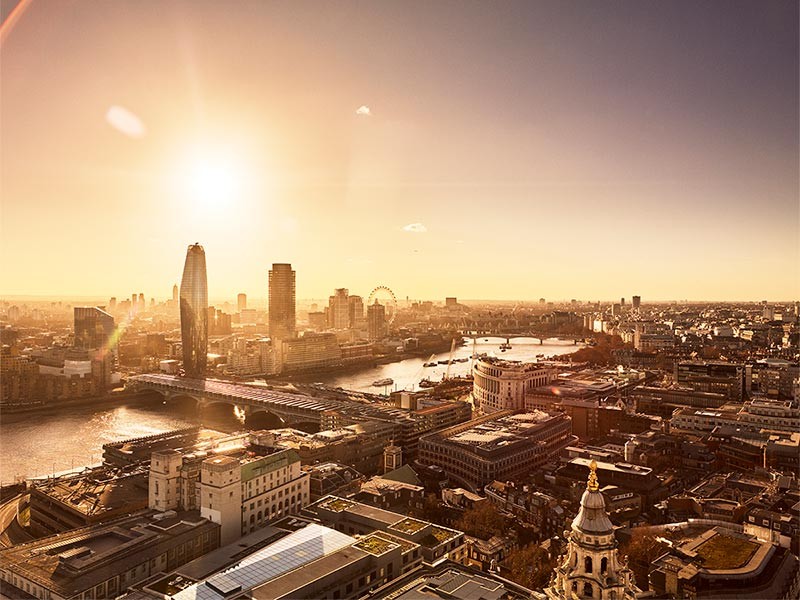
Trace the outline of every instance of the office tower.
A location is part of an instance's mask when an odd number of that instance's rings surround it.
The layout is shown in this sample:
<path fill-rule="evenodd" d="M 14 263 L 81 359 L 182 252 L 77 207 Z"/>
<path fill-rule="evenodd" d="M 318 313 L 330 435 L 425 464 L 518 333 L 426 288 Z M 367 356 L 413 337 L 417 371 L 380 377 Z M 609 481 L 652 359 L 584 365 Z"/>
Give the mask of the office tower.
<path fill-rule="evenodd" d="M 241 312 L 247 308 L 247 296 L 243 293 L 239 293 L 237 297 L 237 312 L 241 313 Z"/>
<path fill-rule="evenodd" d="M 386 316 L 385 307 L 376 300 L 373 304 L 368 306 L 367 311 L 367 321 L 368 339 L 371 341 L 383 339 L 386 335 Z"/>
<path fill-rule="evenodd" d="M 445 307 L 450 308 L 454 308 L 458 306 L 457 299 L 456 297 L 446 297 L 445 300 Z"/>
<path fill-rule="evenodd" d="M 74 328 L 75 332 L 74 347 L 86 349 L 98 349 L 106 347 L 115 330 L 114 318 L 108 313 L 97 307 L 74 307 Z"/>
<path fill-rule="evenodd" d="M 639 296 L 632 296 L 632 306 L 633 310 L 639 310 L 641 302 L 641 297 Z"/>
<path fill-rule="evenodd" d="M 109 301 L 109 311 L 113 313 L 116 309 L 117 303 L 116 297 L 111 297 Z"/>
<path fill-rule="evenodd" d="M 146 310 L 146 304 L 145 297 L 143 293 L 140 293 L 138 297 L 138 309 L 143 312 Z"/>
<path fill-rule="evenodd" d="M 179 299 L 179 289 L 177 284 L 174 284 L 173 287 L 172 293 L 172 297 L 173 301 L 177 304 Z"/>
<path fill-rule="evenodd" d="M 620 300 L 620 303 L 623 308 L 625 307 L 625 299 L 623 296 Z"/>
<path fill-rule="evenodd" d="M 188 247 L 180 289 L 180 314 L 184 371 L 187 377 L 203 377 L 206 368 L 208 327 L 207 315 L 208 301 L 206 263 L 204 249 L 198 243 Z"/>
<path fill-rule="evenodd" d="M 289 263 L 275 263 L 269 273 L 269 329 L 270 337 L 274 339 L 289 339 L 295 337 L 296 327 L 295 305 L 296 299 L 296 274 Z"/>
<path fill-rule="evenodd" d="M 208 334 L 212 336 L 217 335 L 228 335 L 232 332 L 231 323 L 231 315 L 226 313 L 221 310 L 217 309 L 213 306 L 207 308 L 208 320 Z"/>
<path fill-rule="evenodd" d="M 345 288 L 339 288 L 335 290 L 334 295 L 329 297 L 329 326 L 334 329 L 346 329 L 350 326 L 348 297 L 350 292 Z"/>
<path fill-rule="evenodd" d="M 361 328 L 364 324 L 364 304 L 363 297 L 352 295 L 348 297 L 348 306 L 349 326 L 352 328 Z"/>
<path fill-rule="evenodd" d="M 132 313 L 136 313 L 138 308 L 137 297 L 137 296 L 134 292 L 131 296 L 131 311 Z"/>

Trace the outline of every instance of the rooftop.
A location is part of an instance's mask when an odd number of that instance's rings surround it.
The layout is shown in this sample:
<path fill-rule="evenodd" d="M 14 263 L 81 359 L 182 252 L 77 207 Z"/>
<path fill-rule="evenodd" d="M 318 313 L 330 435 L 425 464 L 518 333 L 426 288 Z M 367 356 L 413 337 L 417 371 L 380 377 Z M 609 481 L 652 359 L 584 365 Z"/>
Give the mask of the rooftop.
<path fill-rule="evenodd" d="M 274 543 L 244 558 L 233 566 L 221 571 L 202 581 L 193 584 L 173 596 L 177 600 L 220 600 L 236 592 L 254 590 L 290 574 L 300 578 L 300 582 L 293 581 L 286 591 L 298 588 L 300 583 L 312 580 L 324 572 L 329 572 L 334 568 L 330 564 L 320 571 L 315 563 L 321 559 L 353 545 L 357 540 L 349 536 L 324 526 L 312 523 L 286 536 Z M 357 558 L 364 552 L 354 551 L 350 553 Z M 253 596 L 259 598 L 267 598 L 262 592 Z M 348 555 L 347 560 L 351 562 L 352 557 Z M 314 568 L 307 568 L 314 563 Z"/>
<path fill-rule="evenodd" d="M 490 574 L 483 573 L 478 570 L 448 561 L 437 567 L 414 569 L 405 575 L 396 579 L 371 593 L 367 598 L 389 600 L 423 600 L 427 599 L 478 600 L 529 600 L 533 595 L 532 591 L 508 581 L 497 578 Z"/>
<path fill-rule="evenodd" d="M 456 444 L 486 449 L 508 445 L 523 440 L 541 427 L 545 423 L 555 417 L 539 410 L 530 412 L 511 415 L 492 420 L 483 420 L 470 428 L 447 436 L 448 441 Z"/>
<path fill-rule="evenodd" d="M 703 568 L 717 570 L 722 569 L 726 570 L 740 568 L 747 563 L 759 547 L 757 543 L 729 536 L 719 533 L 695 548 L 696 553 L 702 560 Z"/>
<path fill-rule="evenodd" d="M 98 518 L 101 514 L 122 510 L 128 511 L 146 507 L 148 482 L 146 468 L 138 468 L 123 472 L 113 468 L 100 467 L 77 475 L 60 477 L 53 479 L 40 480 L 34 485 L 37 491 L 81 514 L 88 518 Z"/>
<path fill-rule="evenodd" d="M 82 528 L 13 547 L 0 551 L 0 562 L 5 570 L 40 584 L 60 596 L 70 597 L 89 590 L 109 577 L 109 571 L 117 573 L 124 572 L 164 552 L 163 540 L 183 536 L 196 536 L 198 528 L 215 529 L 219 526 L 201 518 L 197 510 L 178 513 L 163 513 L 157 516 L 150 512 L 115 520 L 106 525 Z"/>

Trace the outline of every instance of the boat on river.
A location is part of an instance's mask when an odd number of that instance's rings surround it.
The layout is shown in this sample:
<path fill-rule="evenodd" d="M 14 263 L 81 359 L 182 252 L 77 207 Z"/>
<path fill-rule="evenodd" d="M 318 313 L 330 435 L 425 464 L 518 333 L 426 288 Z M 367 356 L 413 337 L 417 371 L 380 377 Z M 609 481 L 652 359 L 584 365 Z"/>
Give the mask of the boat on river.
<path fill-rule="evenodd" d="M 380 379 L 373 382 L 371 386 L 377 387 L 381 387 L 393 385 L 394 381 L 392 378 L 383 378 L 385 379 Z"/>

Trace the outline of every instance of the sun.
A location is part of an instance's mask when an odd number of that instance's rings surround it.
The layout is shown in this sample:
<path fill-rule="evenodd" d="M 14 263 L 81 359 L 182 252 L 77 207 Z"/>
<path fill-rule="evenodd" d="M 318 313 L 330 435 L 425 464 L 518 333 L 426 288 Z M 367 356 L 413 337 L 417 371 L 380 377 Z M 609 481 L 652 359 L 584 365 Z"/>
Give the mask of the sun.
<path fill-rule="evenodd" d="M 180 171 L 179 180 L 179 186 L 190 202 L 201 205 L 208 208 L 228 206 L 237 202 L 243 192 L 245 173 L 240 165 L 230 153 L 207 151 L 193 151 L 186 159 Z"/>

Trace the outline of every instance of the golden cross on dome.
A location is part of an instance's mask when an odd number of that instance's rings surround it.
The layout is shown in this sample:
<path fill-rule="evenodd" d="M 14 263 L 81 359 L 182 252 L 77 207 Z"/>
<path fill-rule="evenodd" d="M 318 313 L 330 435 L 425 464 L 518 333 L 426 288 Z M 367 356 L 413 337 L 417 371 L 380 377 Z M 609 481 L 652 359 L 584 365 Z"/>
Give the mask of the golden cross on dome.
<path fill-rule="evenodd" d="M 589 465 L 590 471 L 587 484 L 587 489 L 592 492 L 596 492 L 599 491 L 599 487 L 596 470 L 597 468 L 597 462 L 593 459 Z"/>

